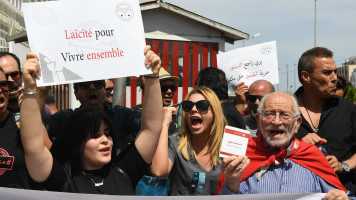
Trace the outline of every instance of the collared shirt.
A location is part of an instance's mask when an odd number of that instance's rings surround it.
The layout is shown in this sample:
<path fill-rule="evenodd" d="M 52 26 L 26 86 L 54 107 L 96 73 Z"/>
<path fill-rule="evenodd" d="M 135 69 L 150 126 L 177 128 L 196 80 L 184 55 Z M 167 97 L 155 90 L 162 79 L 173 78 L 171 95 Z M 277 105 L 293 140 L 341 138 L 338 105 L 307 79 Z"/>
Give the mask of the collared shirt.
<path fill-rule="evenodd" d="M 350 101 L 341 97 L 337 96 L 333 96 L 332 98 L 325 100 L 321 114 L 320 119 L 318 130 L 317 134 L 321 137 L 326 139 L 327 143 L 322 145 L 326 148 L 328 155 L 333 155 L 340 161 L 346 160 L 356 153 L 356 106 Z M 309 117 L 301 115 L 302 117 L 302 124 L 301 124 L 297 134 L 295 136 L 300 140 L 309 133 L 313 133 L 313 130 L 305 118 Z M 296 91 L 295 96 L 302 94 L 305 88 L 301 87 Z"/>
<path fill-rule="evenodd" d="M 312 172 L 298 164 L 288 159 L 286 159 L 283 164 L 270 166 L 259 181 L 257 179 L 257 175 L 259 171 L 256 172 L 251 176 L 240 184 L 240 188 L 238 193 L 233 193 L 224 185 L 220 195 L 241 194 L 248 194 L 271 193 L 326 193 L 332 189 L 337 189 L 329 184 L 321 178 Z M 346 193 L 350 199 L 356 200 L 356 197 L 348 191 Z"/>
<path fill-rule="evenodd" d="M 327 143 L 322 145 L 324 146 L 328 154 L 329 155 L 333 155 L 340 161 L 344 161 L 348 159 L 356 153 L 356 106 L 350 101 L 344 98 L 335 95 L 329 99 L 325 100 L 321 114 L 317 133 L 316 134 L 323 138 L 327 139 Z M 356 194 L 356 174 L 353 170 L 350 174 L 339 174 L 340 179 L 347 189 Z M 300 140 L 309 133 L 313 133 L 313 130 L 308 122 L 305 118 L 309 117 L 301 115 L 302 117 L 302 124 L 301 124 L 297 134 L 295 136 Z M 304 87 L 300 87 L 295 93 L 295 96 L 301 95 L 304 91 Z"/>
<path fill-rule="evenodd" d="M 298 164 L 294 162 L 287 158 L 282 164 L 269 166 L 268 170 L 264 173 L 259 181 L 257 179 L 258 171 L 251 176 L 240 184 L 240 188 L 237 194 L 247 194 L 270 193 L 327 193 L 330 189 L 337 189 L 330 185 L 325 181 L 321 178 L 312 172 Z M 228 190 L 225 185 L 220 194 L 234 194 Z"/>

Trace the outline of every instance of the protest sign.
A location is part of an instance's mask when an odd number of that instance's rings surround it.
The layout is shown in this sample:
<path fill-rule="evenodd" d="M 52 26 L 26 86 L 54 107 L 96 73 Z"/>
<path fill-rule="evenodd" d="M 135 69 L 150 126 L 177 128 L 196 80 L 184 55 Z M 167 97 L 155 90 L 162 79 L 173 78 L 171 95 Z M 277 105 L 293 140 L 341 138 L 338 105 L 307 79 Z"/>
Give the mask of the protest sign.
<path fill-rule="evenodd" d="M 41 71 L 41 76 L 37 83 L 38 86 L 54 85 L 67 83 L 88 81 L 93 80 L 131 76 L 136 76 L 151 73 L 151 70 L 145 67 L 144 62 L 144 50 L 145 44 L 143 24 L 138 0 L 105 0 L 105 2 L 98 0 L 77 0 L 73 1 L 56 1 L 24 3 L 23 8 L 27 34 L 31 50 L 39 56 Z"/>
<path fill-rule="evenodd" d="M 234 93 L 237 84 L 241 82 L 245 82 L 248 86 L 255 81 L 263 79 L 269 81 L 273 84 L 279 84 L 278 65 L 277 56 L 276 41 L 271 41 L 273 42 L 269 42 L 247 47 L 245 47 L 222 53 L 217 54 L 217 60 L 218 68 L 223 70 L 225 72 L 229 87 L 229 93 Z"/>
<path fill-rule="evenodd" d="M 236 156 L 245 156 L 247 148 L 249 138 L 249 131 L 229 126 L 225 126 L 225 128 L 222 142 L 220 151 L 219 156 L 223 158 L 235 155 Z"/>

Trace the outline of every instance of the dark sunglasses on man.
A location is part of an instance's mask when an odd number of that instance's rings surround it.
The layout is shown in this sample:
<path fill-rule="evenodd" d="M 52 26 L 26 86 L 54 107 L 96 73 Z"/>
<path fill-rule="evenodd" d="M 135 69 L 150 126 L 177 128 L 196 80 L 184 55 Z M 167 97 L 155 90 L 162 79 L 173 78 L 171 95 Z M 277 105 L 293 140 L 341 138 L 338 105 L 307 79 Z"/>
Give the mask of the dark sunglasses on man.
<path fill-rule="evenodd" d="M 7 81 L 3 80 L 5 81 L 0 81 L 0 86 L 1 92 L 7 92 L 13 87 L 14 83 L 13 81 Z"/>
<path fill-rule="evenodd" d="M 186 112 L 190 112 L 193 108 L 195 104 L 196 108 L 199 112 L 203 112 L 208 110 L 210 105 L 210 102 L 207 100 L 201 100 L 196 102 L 188 101 L 190 100 L 186 100 L 181 102 L 182 108 L 182 110 Z"/>
<path fill-rule="evenodd" d="M 7 79 L 10 77 L 14 80 L 16 80 L 20 78 L 21 76 L 21 71 L 12 71 L 14 72 L 7 73 L 5 74 Z"/>
<path fill-rule="evenodd" d="M 102 89 L 105 85 L 105 81 L 99 80 L 100 81 L 96 81 L 82 82 L 77 84 L 79 88 L 80 88 L 84 90 L 89 89 L 90 85 L 93 84 L 93 86 L 97 89 Z"/>
<path fill-rule="evenodd" d="M 261 100 L 263 97 L 264 96 L 256 95 L 251 95 L 247 94 L 247 98 L 249 102 L 255 102 L 258 98 L 259 100 L 260 102 Z"/>
<path fill-rule="evenodd" d="M 161 85 L 161 92 L 163 93 L 168 91 L 169 88 L 172 92 L 175 92 L 177 89 L 177 85 L 171 84 L 173 85 Z"/>
<path fill-rule="evenodd" d="M 106 92 L 111 93 L 114 88 L 112 87 L 109 87 L 105 88 Z"/>

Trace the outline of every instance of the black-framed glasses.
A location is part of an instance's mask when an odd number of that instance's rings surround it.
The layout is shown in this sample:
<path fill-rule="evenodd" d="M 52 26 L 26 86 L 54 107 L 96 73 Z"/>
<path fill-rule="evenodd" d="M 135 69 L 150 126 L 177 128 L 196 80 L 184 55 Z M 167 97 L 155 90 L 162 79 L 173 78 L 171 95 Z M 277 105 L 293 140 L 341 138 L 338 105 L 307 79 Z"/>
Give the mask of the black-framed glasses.
<path fill-rule="evenodd" d="M 105 92 L 111 93 L 112 92 L 114 88 L 112 87 L 108 87 L 104 89 L 107 91 Z"/>
<path fill-rule="evenodd" d="M 21 76 L 21 71 L 12 71 L 14 72 L 6 73 L 6 75 L 5 73 L 7 80 L 9 76 L 10 77 L 14 80 L 19 79 Z"/>
<path fill-rule="evenodd" d="M 161 85 L 161 92 L 163 93 L 168 91 L 169 88 L 172 92 L 175 92 L 177 89 L 177 85 L 171 84 L 173 85 Z"/>
<path fill-rule="evenodd" d="M 247 97 L 248 101 L 253 102 L 255 102 L 258 98 L 259 100 L 260 102 L 261 100 L 263 97 L 264 96 L 256 95 L 251 95 L 247 94 Z"/>
<path fill-rule="evenodd" d="M 14 83 L 13 81 L 8 81 L 2 80 L 4 81 L 0 81 L 0 86 L 1 92 L 8 92 L 12 87 Z"/>
<path fill-rule="evenodd" d="M 181 102 L 182 108 L 182 110 L 186 112 L 190 112 L 193 108 L 195 104 L 196 108 L 199 112 L 203 112 L 208 110 L 210 106 L 210 102 L 207 100 L 201 100 L 196 102 L 188 101 L 190 100 L 186 100 Z"/>
<path fill-rule="evenodd" d="M 96 89 L 101 89 L 105 86 L 105 82 L 100 80 L 101 81 L 94 81 L 84 82 L 78 83 L 78 87 L 84 90 L 89 89 L 90 85 L 93 84 Z"/>

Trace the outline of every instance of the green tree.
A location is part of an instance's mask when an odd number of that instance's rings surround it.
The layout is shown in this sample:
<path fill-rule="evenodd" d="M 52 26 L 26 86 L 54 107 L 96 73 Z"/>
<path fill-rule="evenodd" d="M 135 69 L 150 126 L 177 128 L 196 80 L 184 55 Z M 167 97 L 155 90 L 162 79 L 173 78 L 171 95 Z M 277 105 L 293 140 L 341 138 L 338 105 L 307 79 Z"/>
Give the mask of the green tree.
<path fill-rule="evenodd" d="M 356 102 L 356 88 L 352 86 L 349 86 L 349 87 L 345 95 L 345 99 L 346 98 L 352 101 L 352 102 Z"/>

